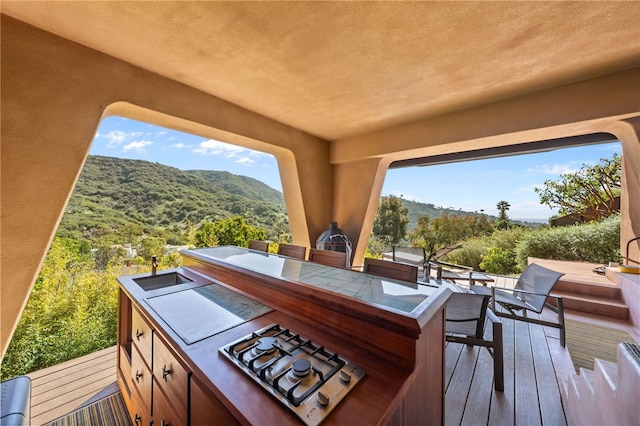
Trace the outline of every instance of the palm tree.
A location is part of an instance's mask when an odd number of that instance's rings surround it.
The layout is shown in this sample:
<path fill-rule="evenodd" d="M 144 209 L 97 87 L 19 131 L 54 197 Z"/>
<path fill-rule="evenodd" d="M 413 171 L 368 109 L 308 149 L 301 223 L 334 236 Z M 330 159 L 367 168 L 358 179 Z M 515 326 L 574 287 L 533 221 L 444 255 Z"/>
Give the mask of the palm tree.
<path fill-rule="evenodd" d="M 499 201 L 496 206 L 499 212 L 498 220 L 496 226 L 499 229 L 507 229 L 509 226 L 509 221 L 508 217 L 506 213 L 510 208 L 510 204 L 506 201 Z"/>

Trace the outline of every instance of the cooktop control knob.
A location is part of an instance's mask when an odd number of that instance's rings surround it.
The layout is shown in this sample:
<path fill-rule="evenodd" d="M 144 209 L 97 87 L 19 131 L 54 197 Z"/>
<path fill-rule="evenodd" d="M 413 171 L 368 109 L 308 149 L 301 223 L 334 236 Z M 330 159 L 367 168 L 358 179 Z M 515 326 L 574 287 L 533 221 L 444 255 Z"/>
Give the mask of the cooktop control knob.
<path fill-rule="evenodd" d="M 344 370 L 342 370 L 340 371 L 340 375 L 339 377 L 341 381 L 345 383 L 349 383 L 351 380 L 351 374 L 348 372 Z"/>
<path fill-rule="evenodd" d="M 327 406 L 329 403 L 329 397 L 326 395 L 321 391 L 320 390 L 317 394 L 317 402 L 322 406 Z"/>

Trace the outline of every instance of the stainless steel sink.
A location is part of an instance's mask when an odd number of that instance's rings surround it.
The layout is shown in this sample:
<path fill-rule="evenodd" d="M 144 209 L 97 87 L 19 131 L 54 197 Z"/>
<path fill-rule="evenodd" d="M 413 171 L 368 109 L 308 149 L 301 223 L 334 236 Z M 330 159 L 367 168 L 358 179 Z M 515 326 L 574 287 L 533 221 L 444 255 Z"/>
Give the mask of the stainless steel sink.
<path fill-rule="evenodd" d="M 187 283 L 194 281 L 176 272 L 172 272 L 170 273 L 158 274 L 146 277 L 134 278 L 133 281 L 137 283 L 143 290 L 147 291 L 154 290 L 165 287 L 175 285 Z"/>

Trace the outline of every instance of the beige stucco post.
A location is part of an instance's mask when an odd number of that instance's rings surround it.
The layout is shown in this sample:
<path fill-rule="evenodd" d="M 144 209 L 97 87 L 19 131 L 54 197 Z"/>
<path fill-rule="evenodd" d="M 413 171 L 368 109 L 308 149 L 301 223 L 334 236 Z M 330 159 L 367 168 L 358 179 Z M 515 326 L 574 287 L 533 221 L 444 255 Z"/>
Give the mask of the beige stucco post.
<path fill-rule="evenodd" d="M 620 244 L 622 256 L 626 256 L 626 250 L 627 242 L 633 238 L 640 235 L 640 118 L 626 119 L 616 123 L 611 130 L 620 140 L 622 147 L 622 178 L 621 201 L 621 240 Z M 640 240 L 630 244 L 628 257 L 632 260 L 631 264 L 640 264 Z M 622 260 L 627 263 L 627 259 Z"/>
<path fill-rule="evenodd" d="M 381 158 L 371 158 L 356 161 L 341 163 L 334 166 L 334 202 L 333 217 L 352 242 L 354 251 L 352 263 L 356 266 L 362 264 L 373 222 L 378 205 L 389 161 Z"/>

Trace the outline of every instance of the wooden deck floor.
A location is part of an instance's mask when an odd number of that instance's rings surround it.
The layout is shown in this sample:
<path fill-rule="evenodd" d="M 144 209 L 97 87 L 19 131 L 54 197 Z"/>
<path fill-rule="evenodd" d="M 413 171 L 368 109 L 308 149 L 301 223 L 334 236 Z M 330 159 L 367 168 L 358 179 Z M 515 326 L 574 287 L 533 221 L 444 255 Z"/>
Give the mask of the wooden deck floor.
<path fill-rule="evenodd" d="M 116 346 L 109 348 L 44 369 L 33 372 L 27 375 L 32 379 L 32 388 L 31 409 L 32 425 L 41 425 L 63 416 L 93 400 L 98 396 L 103 395 L 117 391 L 117 386 L 112 386 L 116 381 Z"/>
<path fill-rule="evenodd" d="M 493 385 L 493 361 L 487 349 L 447 342 L 446 351 L 446 391 L 445 395 L 446 413 L 446 425 L 566 425 L 566 421 L 556 373 L 556 367 L 567 368 L 565 362 L 553 364 L 552 352 L 561 353 L 565 351 L 551 331 L 548 337 L 543 326 L 505 319 L 501 319 L 503 323 L 504 355 L 504 374 L 505 388 L 504 392 L 495 392 Z M 557 344 L 555 350 L 549 348 Z"/>
<path fill-rule="evenodd" d="M 460 344 L 448 343 L 446 349 L 446 425 L 566 425 L 566 422 L 551 354 L 561 348 L 552 331 L 545 330 L 542 326 L 502 319 L 505 350 L 505 392 L 495 392 L 493 388 L 493 372 L 492 359 L 486 349 L 477 347 L 469 348 Z M 96 398 L 117 391 L 115 373 L 116 355 L 115 346 L 47 369 L 32 373 L 32 424 L 40 425 L 66 414 Z"/>

